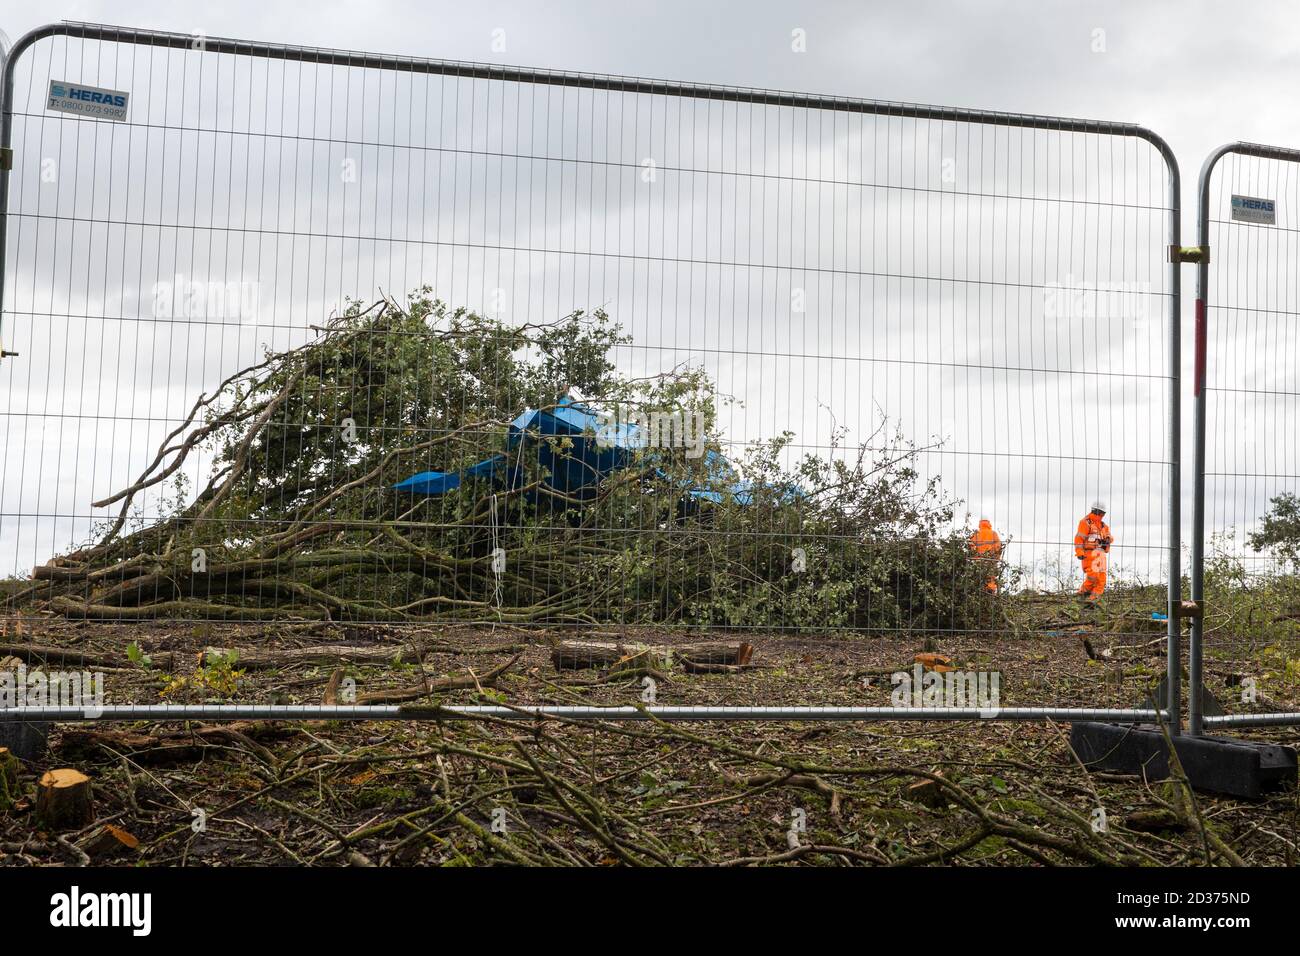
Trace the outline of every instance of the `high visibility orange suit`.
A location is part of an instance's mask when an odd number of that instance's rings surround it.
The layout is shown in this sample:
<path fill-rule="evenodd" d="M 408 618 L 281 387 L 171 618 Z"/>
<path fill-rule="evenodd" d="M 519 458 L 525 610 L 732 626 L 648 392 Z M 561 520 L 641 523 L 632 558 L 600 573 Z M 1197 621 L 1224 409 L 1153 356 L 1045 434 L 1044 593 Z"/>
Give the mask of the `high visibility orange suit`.
<path fill-rule="evenodd" d="M 1084 578 L 1078 593 L 1085 596 L 1088 601 L 1096 601 L 1104 591 L 1106 586 L 1108 553 L 1112 542 L 1111 530 L 1100 515 L 1091 511 L 1080 520 L 1074 542 L 1076 556 L 1081 562 Z"/>
<path fill-rule="evenodd" d="M 997 593 L 998 587 L 996 575 L 997 571 L 997 563 L 1001 561 L 1002 549 L 1002 541 L 988 519 L 981 519 L 977 529 L 970 537 L 970 546 L 973 553 L 977 556 L 977 560 L 987 563 L 991 566 L 991 572 L 984 587 L 991 593 Z"/>

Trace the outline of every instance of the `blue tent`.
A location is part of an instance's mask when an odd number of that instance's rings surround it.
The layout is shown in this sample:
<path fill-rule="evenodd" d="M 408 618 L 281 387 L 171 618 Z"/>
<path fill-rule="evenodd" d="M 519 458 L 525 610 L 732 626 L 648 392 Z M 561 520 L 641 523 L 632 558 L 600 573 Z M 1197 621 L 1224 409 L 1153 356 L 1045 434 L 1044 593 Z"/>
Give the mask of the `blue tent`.
<path fill-rule="evenodd" d="M 600 481 L 616 470 L 630 466 L 636 450 L 644 447 L 648 437 L 637 424 L 611 422 L 567 395 L 551 410 L 527 409 L 509 425 L 506 454 L 498 454 L 458 472 L 425 471 L 412 476 L 394 486 L 398 491 L 436 497 L 458 488 L 465 478 L 487 478 L 514 489 L 523 483 L 522 460 L 533 455 L 549 475 L 546 483 L 557 492 L 583 500 L 596 496 Z M 683 487 L 683 494 L 699 500 L 720 503 L 729 496 L 743 505 L 752 503 L 754 485 L 739 480 L 733 465 L 714 450 L 706 450 L 703 460 L 709 487 Z M 796 487 L 784 493 L 783 500 L 792 500 L 802 495 Z M 556 447 L 555 438 L 567 439 L 569 447 Z M 659 478 L 669 477 L 662 469 L 654 469 Z"/>

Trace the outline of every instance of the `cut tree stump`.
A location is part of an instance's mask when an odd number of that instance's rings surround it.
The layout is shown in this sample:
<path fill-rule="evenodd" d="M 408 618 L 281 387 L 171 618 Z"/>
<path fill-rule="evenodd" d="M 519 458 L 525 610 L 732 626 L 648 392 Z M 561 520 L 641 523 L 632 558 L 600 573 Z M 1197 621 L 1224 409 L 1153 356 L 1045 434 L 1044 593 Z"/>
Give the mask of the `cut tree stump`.
<path fill-rule="evenodd" d="M 18 759 L 5 747 L 0 747 L 0 813 L 6 813 L 13 809 L 19 796 L 17 775 L 18 767 Z"/>
<path fill-rule="evenodd" d="M 36 798 L 36 820 L 42 828 L 50 831 L 76 829 L 81 829 L 91 824 L 95 818 L 92 784 L 89 777 L 72 768 L 50 770 L 42 776 L 38 784 Z"/>
<path fill-rule="evenodd" d="M 552 652 L 552 664 L 558 670 L 572 670 L 590 668 L 624 669 L 628 667 L 643 667 L 659 670 L 668 670 L 676 659 L 698 664 L 744 665 L 748 663 L 753 653 L 752 645 L 742 642 L 712 642 L 675 646 L 615 642 L 561 641 L 554 645 Z"/>

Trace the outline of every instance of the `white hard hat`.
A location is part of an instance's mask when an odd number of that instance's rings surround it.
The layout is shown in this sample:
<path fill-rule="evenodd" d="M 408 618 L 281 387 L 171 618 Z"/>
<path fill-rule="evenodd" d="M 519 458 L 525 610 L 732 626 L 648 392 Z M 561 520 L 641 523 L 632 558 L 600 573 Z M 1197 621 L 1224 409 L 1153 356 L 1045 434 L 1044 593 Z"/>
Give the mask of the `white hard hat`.
<path fill-rule="evenodd" d="M 1104 513 L 1108 510 L 1104 502 L 1100 498 L 1093 501 L 1091 506 L 1092 510 Z"/>

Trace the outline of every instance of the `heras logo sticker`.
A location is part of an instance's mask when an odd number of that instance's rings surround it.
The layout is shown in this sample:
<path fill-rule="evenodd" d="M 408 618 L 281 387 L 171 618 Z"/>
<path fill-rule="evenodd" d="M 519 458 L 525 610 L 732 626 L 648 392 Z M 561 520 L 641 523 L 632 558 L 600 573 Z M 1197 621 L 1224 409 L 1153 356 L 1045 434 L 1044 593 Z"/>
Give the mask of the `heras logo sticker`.
<path fill-rule="evenodd" d="M 127 116 L 129 93 L 60 81 L 50 81 L 47 109 L 75 114 L 86 117 L 124 121 Z"/>
<path fill-rule="evenodd" d="M 1276 221 L 1275 202 L 1272 200 L 1233 194 L 1231 200 L 1231 219 L 1238 221 L 1274 225 Z"/>

